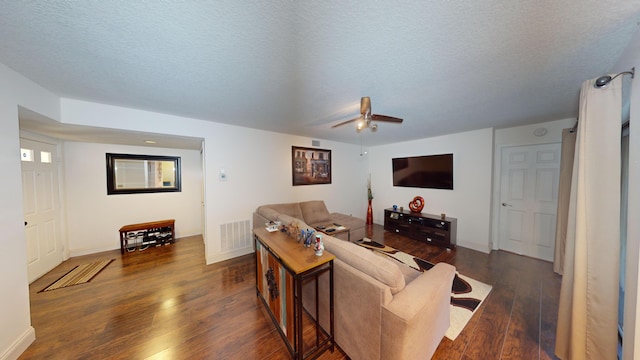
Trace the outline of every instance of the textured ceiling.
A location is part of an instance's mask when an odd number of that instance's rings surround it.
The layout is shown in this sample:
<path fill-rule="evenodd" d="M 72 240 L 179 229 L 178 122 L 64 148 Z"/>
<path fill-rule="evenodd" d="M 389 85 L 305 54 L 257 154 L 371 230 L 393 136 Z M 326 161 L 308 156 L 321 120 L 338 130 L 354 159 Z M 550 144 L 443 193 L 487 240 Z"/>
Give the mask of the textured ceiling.
<path fill-rule="evenodd" d="M 318 138 L 360 144 L 361 138 L 350 124 L 332 130 L 331 125 L 358 116 L 360 96 L 371 96 L 373 113 L 405 118 L 402 125 L 381 123 L 376 133 L 365 131 L 362 137 L 366 145 L 383 144 L 489 127 L 502 127 L 572 117 L 576 117 L 580 83 L 610 71 L 637 30 L 640 19 L 640 0 L 598 1 L 571 0 L 403 1 L 276 1 L 272 0 L 182 1 L 28 1 L 0 0 L 0 61 L 60 96 Z"/>

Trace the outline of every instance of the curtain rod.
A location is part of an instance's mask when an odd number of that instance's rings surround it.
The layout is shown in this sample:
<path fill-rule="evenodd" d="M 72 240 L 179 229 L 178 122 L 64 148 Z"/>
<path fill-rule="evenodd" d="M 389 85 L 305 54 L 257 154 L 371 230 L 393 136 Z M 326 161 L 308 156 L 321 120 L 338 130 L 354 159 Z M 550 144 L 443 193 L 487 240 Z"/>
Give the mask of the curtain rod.
<path fill-rule="evenodd" d="M 572 133 L 576 131 L 578 126 L 579 120 L 580 119 L 576 119 L 576 121 L 573 127 L 569 129 L 569 132 Z"/>
<path fill-rule="evenodd" d="M 635 73 L 635 67 L 632 67 L 631 70 L 618 73 L 612 77 L 608 75 L 602 76 L 596 79 L 594 86 L 596 88 L 602 88 L 610 83 L 614 79 L 620 76 L 625 75 L 631 75 L 631 79 L 634 79 Z M 575 125 L 568 130 L 572 133 L 576 131 L 579 123 L 579 118 L 577 118 Z M 622 124 L 622 129 L 629 128 L 629 121 Z"/>
<path fill-rule="evenodd" d="M 619 73 L 612 77 L 608 75 L 602 76 L 596 79 L 594 86 L 596 88 L 601 88 L 607 85 L 614 79 L 621 75 L 630 74 L 632 80 L 634 77 L 635 71 L 635 67 L 634 67 L 629 71 L 627 71 Z"/>

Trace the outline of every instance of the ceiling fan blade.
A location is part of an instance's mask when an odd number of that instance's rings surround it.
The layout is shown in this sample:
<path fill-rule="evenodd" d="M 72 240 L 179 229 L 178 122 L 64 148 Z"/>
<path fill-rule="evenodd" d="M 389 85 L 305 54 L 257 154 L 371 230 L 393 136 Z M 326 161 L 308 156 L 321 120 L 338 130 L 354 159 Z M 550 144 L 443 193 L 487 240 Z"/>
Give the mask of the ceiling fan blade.
<path fill-rule="evenodd" d="M 373 114 L 372 116 L 372 120 L 377 121 L 389 122 L 398 123 L 402 123 L 403 121 L 403 119 L 385 115 Z"/>
<path fill-rule="evenodd" d="M 333 128 L 347 124 L 361 119 L 361 117 L 358 117 L 356 118 L 342 122 L 332 126 L 332 128 Z"/>
<path fill-rule="evenodd" d="M 361 108 L 360 112 L 363 116 L 364 115 L 368 113 L 371 113 L 371 104 L 370 97 L 362 97 L 361 100 Z"/>

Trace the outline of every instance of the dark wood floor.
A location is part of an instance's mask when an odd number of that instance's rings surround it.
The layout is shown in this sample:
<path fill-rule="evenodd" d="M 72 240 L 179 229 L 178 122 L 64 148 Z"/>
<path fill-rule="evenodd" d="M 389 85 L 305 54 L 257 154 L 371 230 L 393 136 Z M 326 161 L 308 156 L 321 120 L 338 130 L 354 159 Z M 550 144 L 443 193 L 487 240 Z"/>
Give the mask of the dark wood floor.
<path fill-rule="evenodd" d="M 209 266 L 205 265 L 202 237 L 181 238 L 173 245 L 120 255 L 119 250 L 72 258 L 30 285 L 32 324 L 36 330 L 36 340 L 20 358 L 26 359 L 286 359 L 290 356 L 255 293 L 255 261 L 252 254 Z M 445 262 L 455 265 L 460 273 L 493 285 L 492 292 L 456 340 L 443 339 L 433 359 L 554 359 L 553 351 L 560 277 L 553 273 L 550 263 L 498 251 L 487 254 L 460 247 L 451 252 L 383 231 L 381 226 L 375 225 L 368 229 L 368 236 L 375 240 L 433 262 Z M 78 264 L 108 258 L 116 259 L 90 283 L 42 293 L 37 293 Z M 325 353 L 320 359 L 346 359 L 338 348 L 333 354 Z"/>

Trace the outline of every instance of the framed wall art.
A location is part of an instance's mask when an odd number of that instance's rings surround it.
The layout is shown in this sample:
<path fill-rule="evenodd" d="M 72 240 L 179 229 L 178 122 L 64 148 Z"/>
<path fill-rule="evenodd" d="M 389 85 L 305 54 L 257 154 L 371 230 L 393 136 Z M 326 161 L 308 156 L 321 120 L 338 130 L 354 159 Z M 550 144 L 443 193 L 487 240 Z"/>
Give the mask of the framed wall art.
<path fill-rule="evenodd" d="M 331 150 L 312 148 L 300 147 L 292 146 L 292 182 L 293 186 L 304 185 L 331 184 L 332 177 L 331 174 Z"/>

